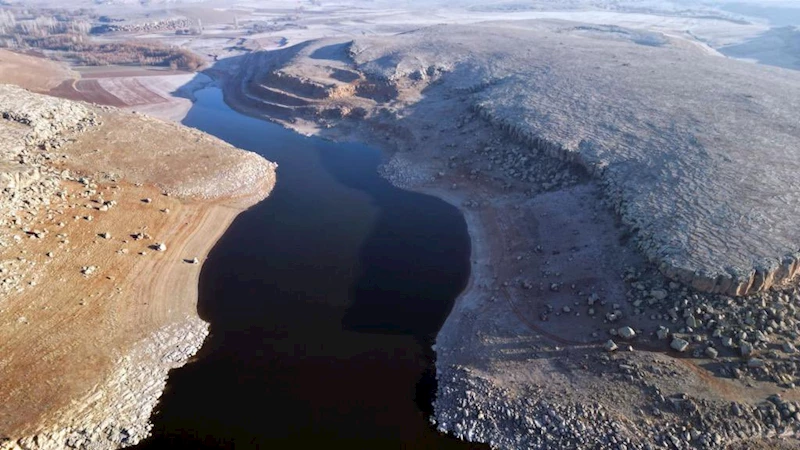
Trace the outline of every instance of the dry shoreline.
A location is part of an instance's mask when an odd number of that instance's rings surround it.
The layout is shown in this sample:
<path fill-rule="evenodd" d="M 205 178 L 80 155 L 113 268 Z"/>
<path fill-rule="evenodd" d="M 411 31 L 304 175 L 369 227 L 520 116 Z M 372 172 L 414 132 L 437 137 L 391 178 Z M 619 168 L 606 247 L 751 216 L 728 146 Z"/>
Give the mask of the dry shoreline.
<path fill-rule="evenodd" d="M 21 102 L 21 112 L 41 104 L 54 111 L 42 114 L 48 124 L 73 114 L 93 114 L 100 120 L 80 131 L 57 131 L 41 162 L 37 148 L 22 150 L 33 156 L 32 190 L 20 194 L 41 196 L 36 208 L 21 205 L 16 217 L 0 233 L 0 267 L 13 283 L 0 303 L 0 376 L 10 382 L 0 389 L 0 449 L 78 447 L 84 445 L 114 448 L 133 445 L 149 435 L 149 418 L 163 390 L 169 370 L 184 364 L 201 347 L 209 328 L 197 315 L 198 280 L 203 260 L 237 215 L 267 196 L 275 183 L 275 166 L 252 153 L 242 151 L 198 131 L 110 108 L 94 108 L 17 91 L 11 96 Z M 38 111 L 27 113 L 34 131 L 38 129 Z M 4 122 L 12 133 L 24 132 L 26 127 Z M 17 159 L 28 165 L 32 156 Z"/>
<path fill-rule="evenodd" d="M 469 441 L 490 443 L 494 448 L 589 448 L 624 444 L 628 448 L 700 445 L 711 449 L 740 444 L 769 449 L 771 436 L 796 436 L 798 419 L 790 414 L 800 397 L 789 381 L 793 372 L 782 355 L 763 344 L 756 358 L 742 358 L 737 345 L 718 341 L 741 330 L 763 337 L 769 320 L 764 304 L 792 310 L 788 299 L 800 298 L 795 286 L 734 300 L 724 296 L 702 294 L 669 280 L 645 262 L 594 179 L 581 168 L 540 151 L 469 107 L 469 90 L 448 87 L 446 82 L 400 78 L 385 90 L 398 89 L 390 99 L 370 102 L 370 94 L 346 96 L 339 80 L 323 74 L 351 71 L 362 87 L 374 82 L 345 56 L 323 60 L 306 57 L 321 48 L 335 48 L 335 39 L 311 43 L 282 66 L 261 53 L 223 84 L 226 103 L 238 112 L 273 121 L 299 132 L 337 141 L 359 141 L 383 150 L 389 158 L 379 171 L 396 186 L 438 197 L 458 207 L 467 222 L 472 248 L 470 279 L 437 336 L 435 349 L 438 386 L 432 419 L 439 430 Z M 341 87 L 327 97 L 306 85 Z M 670 350 L 670 338 L 688 343 L 682 352 Z M 738 322 L 760 314 L 765 320 L 757 325 Z M 635 340 L 618 337 L 623 327 L 635 332 Z M 281 95 L 302 105 L 274 104 Z M 617 351 L 604 351 L 603 346 L 611 338 Z"/>

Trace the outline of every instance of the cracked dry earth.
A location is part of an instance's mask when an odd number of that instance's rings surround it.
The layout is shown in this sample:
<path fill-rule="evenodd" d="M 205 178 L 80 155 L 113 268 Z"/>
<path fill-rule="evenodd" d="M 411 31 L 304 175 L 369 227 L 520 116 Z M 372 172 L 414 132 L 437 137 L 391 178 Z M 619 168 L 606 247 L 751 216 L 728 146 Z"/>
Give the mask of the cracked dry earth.
<path fill-rule="evenodd" d="M 275 180 L 275 166 L 257 155 L 239 150 L 200 132 L 144 116 L 38 95 L 10 85 L 0 85 L 0 103 L 2 110 L 0 160 L 0 210 L 0 380 L 0 449 L 112 448 L 133 445 L 149 434 L 149 417 L 165 385 L 168 370 L 183 364 L 199 349 L 207 333 L 207 324 L 196 315 L 197 285 L 201 260 L 237 214 L 269 194 Z"/>
<path fill-rule="evenodd" d="M 458 26 L 433 27 L 391 38 L 311 41 L 281 52 L 252 54 L 225 86 L 226 101 L 242 112 L 272 119 L 297 130 L 339 140 L 360 140 L 387 150 L 392 156 L 381 169 L 384 176 L 399 186 L 435 195 L 461 207 L 472 235 L 472 275 L 469 287 L 457 301 L 436 340 L 438 390 L 433 421 L 441 431 L 501 448 L 795 448 L 800 427 L 800 369 L 795 348 L 800 344 L 800 292 L 794 283 L 754 286 L 755 271 L 744 288 L 732 293 L 679 276 L 652 261 L 647 243 L 678 236 L 653 215 L 646 232 L 631 226 L 633 209 L 659 206 L 654 202 L 637 200 L 667 186 L 655 162 L 665 157 L 680 167 L 697 159 L 710 185 L 702 193 L 712 196 L 687 205 L 674 217 L 680 233 L 693 233 L 695 224 L 735 235 L 743 230 L 702 214 L 704 202 L 749 186 L 723 181 L 749 158 L 767 158 L 763 165 L 793 167 L 797 160 L 785 145 L 794 141 L 796 125 L 785 112 L 796 99 L 795 74 L 701 56 L 679 42 L 652 35 L 632 36 L 565 23 L 514 25 L 487 25 L 481 34 Z M 728 82 L 716 78 L 715 63 L 752 82 L 749 101 L 763 105 L 778 102 L 776 122 L 761 120 L 747 127 L 754 141 L 774 132 L 777 138 L 748 157 L 740 146 L 730 147 L 731 164 L 715 179 L 714 170 L 721 153 L 706 136 L 692 136 L 659 96 L 643 107 L 653 119 L 648 127 L 625 113 L 630 105 L 611 103 L 625 124 L 628 142 L 592 140 L 600 160 L 583 159 L 589 137 L 567 136 L 558 145 L 531 138 L 535 131 L 577 133 L 611 124 L 578 115 L 611 98 L 617 82 L 633 83 L 633 101 L 643 84 L 667 77 L 699 70 L 714 74 L 697 83 Z M 625 153 L 628 149 L 641 151 L 649 126 L 683 146 L 660 148 L 654 155 Z M 779 169 L 763 180 L 762 189 L 783 189 L 791 196 L 788 170 Z M 613 78 L 630 64 L 658 64 L 648 54 L 662 51 L 667 65 Z M 692 243 L 697 252 L 688 254 L 684 262 L 719 264 L 707 258 L 713 242 Z M 552 70 L 533 70 L 529 88 L 519 86 L 521 70 L 512 77 L 507 73 L 528 63 L 534 68 L 552 64 Z M 634 193 L 633 179 L 615 178 L 640 168 L 653 176 Z M 775 208 L 777 204 L 753 206 L 759 198 L 732 197 L 725 207 Z M 781 211 L 773 225 L 792 240 L 787 211 Z M 739 136 L 715 124 L 711 134 L 726 144 Z M 712 125 L 703 121 L 702 111 L 691 111 L 692 134 Z M 772 239 L 766 230 L 747 229 L 752 239 Z M 676 183 L 693 174 L 676 169 L 671 175 Z M 721 98 L 736 98 L 739 80 Z M 539 99 L 543 108 L 529 114 L 523 109 L 535 104 Z M 547 116 L 550 128 L 529 121 Z M 762 251 L 765 255 L 779 247 L 780 238 Z M 791 84 L 784 99 L 777 99 L 777 92 Z M 672 120 L 674 127 L 657 128 Z"/>

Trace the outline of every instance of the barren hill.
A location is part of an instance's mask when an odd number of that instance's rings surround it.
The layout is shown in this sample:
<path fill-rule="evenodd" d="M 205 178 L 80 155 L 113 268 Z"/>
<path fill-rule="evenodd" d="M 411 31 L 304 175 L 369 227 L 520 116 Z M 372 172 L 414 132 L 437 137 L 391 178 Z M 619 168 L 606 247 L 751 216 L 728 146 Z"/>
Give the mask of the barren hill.
<path fill-rule="evenodd" d="M 0 81 L 17 85 L 36 92 L 45 92 L 57 86 L 65 80 L 78 78 L 78 74 L 62 64 L 41 58 L 0 49 Z"/>
<path fill-rule="evenodd" d="M 532 147 L 583 167 L 602 184 L 606 196 L 623 222 L 634 232 L 642 253 L 668 276 L 704 291 L 741 295 L 762 290 L 793 277 L 800 267 L 800 233 L 794 223 L 800 212 L 800 189 L 796 184 L 800 161 L 800 124 L 795 117 L 800 97 L 800 73 L 764 67 L 710 55 L 694 44 L 658 34 L 615 27 L 553 21 L 533 21 L 459 26 L 436 26 L 389 37 L 360 37 L 353 41 L 331 40 L 305 43 L 283 51 L 251 55 L 238 81 L 242 93 L 237 101 L 269 113 L 274 119 L 382 115 L 406 107 L 409 112 L 434 82 L 467 99 L 459 107 L 478 111 L 483 117 Z"/>

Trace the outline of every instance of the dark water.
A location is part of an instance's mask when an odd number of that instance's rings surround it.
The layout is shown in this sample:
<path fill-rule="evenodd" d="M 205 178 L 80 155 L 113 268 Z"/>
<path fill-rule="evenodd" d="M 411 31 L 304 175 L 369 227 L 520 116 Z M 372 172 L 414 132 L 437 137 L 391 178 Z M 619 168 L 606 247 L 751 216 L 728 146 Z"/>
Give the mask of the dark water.
<path fill-rule="evenodd" d="M 345 444 L 345 448 L 467 448 L 474 447 L 437 433 L 426 421 L 434 388 L 431 345 L 454 300 L 465 285 L 469 272 L 469 241 L 464 219 L 455 208 L 435 198 L 395 189 L 375 173 L 382 156 L 373 149 L 353 144 L 336 144 L 298 135 L 275 125 L 238 114 L 225 105 L 217 88 L 197 92 L 198 101 L 183 122 L 279 163 L 278 183 L 270 198 L 238 217 L 210 254 L 200 276 L 199 314 L 211 324 L 211 333 L 195 362 L 170 373 L 167 389 L 154 417 L 154 436 L 138 448 L 306 448 L 310 445 Z"/>

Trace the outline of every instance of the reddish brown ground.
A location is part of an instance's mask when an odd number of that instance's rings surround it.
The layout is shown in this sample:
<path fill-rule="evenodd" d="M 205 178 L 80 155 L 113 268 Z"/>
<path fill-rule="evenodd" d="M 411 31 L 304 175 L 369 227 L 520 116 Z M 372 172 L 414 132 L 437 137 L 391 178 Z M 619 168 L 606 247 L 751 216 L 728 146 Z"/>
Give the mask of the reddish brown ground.
<path fill-rule="evenodd" d="M 187 264 L 185 259 L 203 258 L 240 210 L 263 198 L 270 190 L 275 177 L 249 169 L 268 162 L 193 130 L 139 115 L 114 111 L 101 114 L 102 125 L 77 137 L 76 141 L 60 149 L 57 167 L 97 180 L 96 194 L 86 194 L 87 188 L 76 182 L 65 182 L 66 201 L 54 201 L 49 210 L 43 210 L 27 227 L 47 232 L 41 239 L 32 239 L 20 229 L 21 244 L 0 248 L 0 262 L 24 258 L 18 264 L 31 265 L 22 290 L 3 298 L 0 321 L 0 429 L 5 435 L 22 436 L 37 432 L 51 413 L 65 407 L 103 381 L 115 364 L 133 345 L 160 328 L 196 315 L 197 283 L 201 265 Z M 201 194 L 204 198 L 162 194 L 165 190 L 176 192 L 198 192 L 197 186 L 211 186 Z M 230 188 L 220 174 L 230 174 L 233 185 L 244 179 L 248 187 Z M 97 210 L 104 200 L 115 200 L 119 204 L 106 211 Z M 156 242 L 167 243 L 167 250 L 161 253 L 148 248 Z M 82 266 L 97 266 L 97 271 L 88 276 L 81 273 Z M 144 231 L 153 238 L 135 241 L 132 234 Z M 99 236 L 107 231 L 111 239 Z"/>
<path fill-rule="evenodd" d="M 66 80 L 48 92 L 51 95 L 63 98 L 91 103 L 101 104 L 119 107 L 127 106 L 123 101 L 102 88 L 97 80 Z"/>
<path fill-rule="evenodd" d="M 54 88 L 64 81 L 76 79 L 79 75 L 71 70 L 65 65 L 52 61 L 34 56 L 17 53 L 5 50 L 0 50 L 0 83 L 15 84 L 35 92 L 46 92 Z"/>

